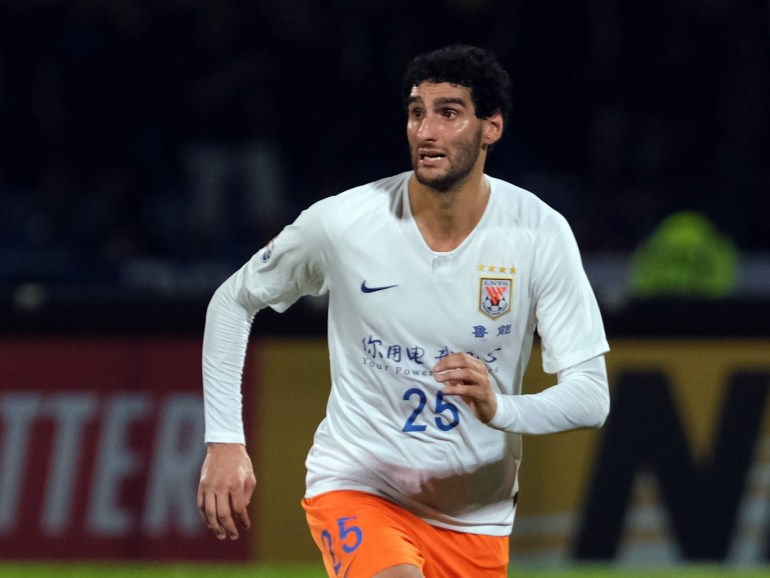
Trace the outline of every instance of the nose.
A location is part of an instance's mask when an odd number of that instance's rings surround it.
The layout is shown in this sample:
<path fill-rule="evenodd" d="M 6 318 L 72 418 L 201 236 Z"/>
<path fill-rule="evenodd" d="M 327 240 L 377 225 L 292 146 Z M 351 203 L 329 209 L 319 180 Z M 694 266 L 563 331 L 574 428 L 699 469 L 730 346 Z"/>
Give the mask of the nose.
<path fill-rule="evenodd" d="M 432 141 L 436 140 L 437 123 L 434 115 L 426 114 L 419 122 L 416 132 L 417 137 L 421 141 Z"/>

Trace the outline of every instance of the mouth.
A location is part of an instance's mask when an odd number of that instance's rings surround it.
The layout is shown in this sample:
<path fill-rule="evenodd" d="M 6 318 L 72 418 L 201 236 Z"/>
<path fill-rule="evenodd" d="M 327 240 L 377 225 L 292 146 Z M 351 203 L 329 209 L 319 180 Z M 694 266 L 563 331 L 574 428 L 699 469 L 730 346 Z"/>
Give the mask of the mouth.
<path fill-rule="evenodd" d="M 439 151 L 418 151 L 419 160 L 422 162 L 434 162 L 442 160 L 447 156 Z"/>

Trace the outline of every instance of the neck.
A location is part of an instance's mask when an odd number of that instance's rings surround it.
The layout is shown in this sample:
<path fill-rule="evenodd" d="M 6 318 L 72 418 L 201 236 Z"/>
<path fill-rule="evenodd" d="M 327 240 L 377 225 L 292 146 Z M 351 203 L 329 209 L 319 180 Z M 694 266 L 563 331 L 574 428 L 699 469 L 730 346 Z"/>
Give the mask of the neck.
<path fill-rule="evenodd" d="M 487 205 L 490 193 L 490 186 L 480 171 L 473 171 L 467 180 L 449 191 L 438 191 L 420 183 L 413 174 L 409 183 L 409 197 L 411 209 L 417 225 L 427 245 L 434 251 L 445 252 L 455 249 L 471 233 L 482 217 Z"/>

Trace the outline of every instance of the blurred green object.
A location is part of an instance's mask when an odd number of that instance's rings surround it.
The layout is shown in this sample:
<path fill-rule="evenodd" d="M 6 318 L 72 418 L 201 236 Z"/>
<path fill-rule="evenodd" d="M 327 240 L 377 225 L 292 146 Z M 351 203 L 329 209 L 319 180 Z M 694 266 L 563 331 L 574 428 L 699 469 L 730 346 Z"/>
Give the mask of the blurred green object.
<path fill-rule="evenodd" d="M 722 233 L 702 214 L 692 211 L 683 211 L 671 215 L 662 222 L 656 231 L 637 248 L 632 257 L 630 272 L 630 289 L 633 297 L 675 296 L 698 297 L 722 297 L 727 295 L 735 288 L 738 266 L 738 251 L 733 241 Z"/>

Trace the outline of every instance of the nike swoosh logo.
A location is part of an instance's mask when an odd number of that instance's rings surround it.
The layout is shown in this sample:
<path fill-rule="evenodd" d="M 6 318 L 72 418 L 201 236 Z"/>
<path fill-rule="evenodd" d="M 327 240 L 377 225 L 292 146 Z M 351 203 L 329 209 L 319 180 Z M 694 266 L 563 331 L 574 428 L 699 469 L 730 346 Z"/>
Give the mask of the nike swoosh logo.
<path fill-rule="evenodd" d="M 380 291 L 396 287 L 399 285 L 392 285 L 376 287 L 369 287 L 366 285 L 366 281 L 363 281 L 360 288 L 361 292 L 366 293 L 371 293 Z"/>

